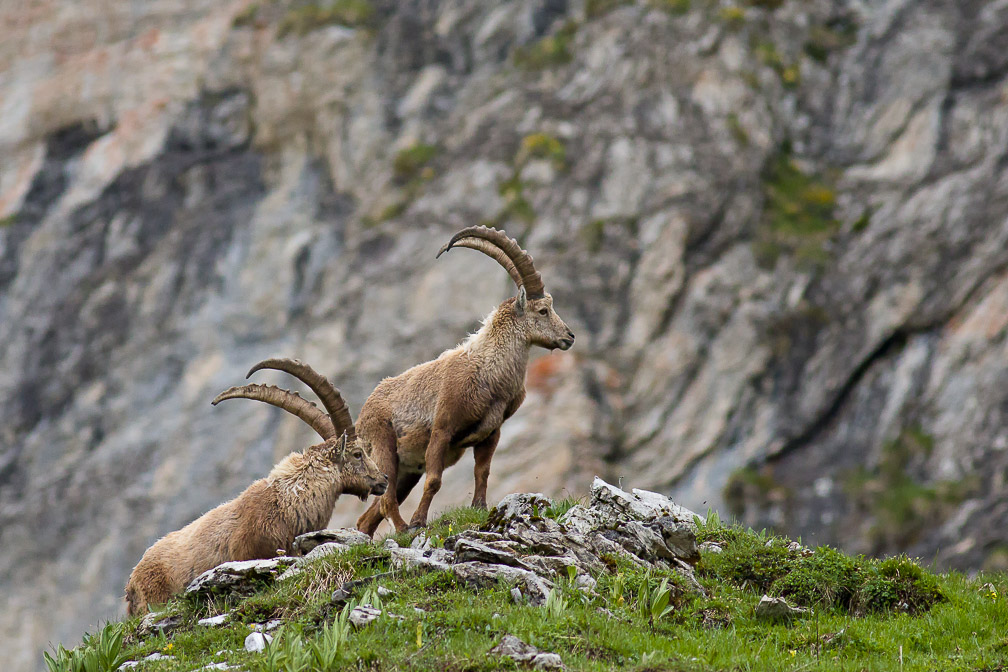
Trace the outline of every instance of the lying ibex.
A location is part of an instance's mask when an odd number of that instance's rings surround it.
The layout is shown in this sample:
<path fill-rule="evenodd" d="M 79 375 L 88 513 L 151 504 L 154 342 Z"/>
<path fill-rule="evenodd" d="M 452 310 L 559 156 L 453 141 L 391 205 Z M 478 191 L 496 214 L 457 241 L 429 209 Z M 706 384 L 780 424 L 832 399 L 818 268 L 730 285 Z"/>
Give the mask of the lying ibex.
<path fill-rule="evenodd" d="M 389 480 L 357 445 L 353 424 L 339 392 L 324 378 L 305 365 L 293 360 L 266 360 L 278 362 L 314 383 L 310 385 L 325 405 L 328 415 L 295 393 L 273 386 L 253 385 L 231 388 L 213 400 L 214 405 L 225 399 L 244 398 L 264 401 L 292 413 L 306 422 L 323 438 L 324 442 L 286 456 L 271 471 L 267 477 L 256 481 L 234 499 L 219 506 L 177 531 L 170 533 L 150 546 L 133 570 L 126 585 L 127 612 L 131 616 L 147 611 L 148 605 L 162 603 L 183 590 L 195 577 L 224 562 L 274 557 L 278 550 L 290 553 L 295 536 L 324 528 L 332 515 L 336 499 L 342 493 L 353 494 L 365 501 L 369 494 L 382 495 Z"/>
<path fill-rule="evenodd" d="M 480 250 L 501 264 L 519 288 L 517 296 L 506 300 L 487 316 L 481 328 L 460 345 L 441 354 L 437 359 L 414 367 L 395 377 L 383 380 L 365 402 L 356 425 L 360 443 L 389 478 L 391 488 L 362 515 L 357 524 L 360 530 L 372 536 L 383 518 L 388 518 L 399 532 L 407 528 L 398 507 L 427 470 L 423 496 L 411 520 L 411 526 L 425 526 L 431 501 L 441 486 L 443 468 L 459 461 L 466 447 L 473 446 L 475 462 L 473 506 L 485 508 L 487 484 L 491 460 L 498 442 L 502 423 L 516 411 L 525 397 L 524 380 L 531 346 L 568 350 L 574 342 L 574 334 L 552 309 L 552 297 L 545 292 L 540 274 L 535 270 L 531 256 L 501 231 L 477 225 L 458 232 L 436 256 L 456 246 Z"/>

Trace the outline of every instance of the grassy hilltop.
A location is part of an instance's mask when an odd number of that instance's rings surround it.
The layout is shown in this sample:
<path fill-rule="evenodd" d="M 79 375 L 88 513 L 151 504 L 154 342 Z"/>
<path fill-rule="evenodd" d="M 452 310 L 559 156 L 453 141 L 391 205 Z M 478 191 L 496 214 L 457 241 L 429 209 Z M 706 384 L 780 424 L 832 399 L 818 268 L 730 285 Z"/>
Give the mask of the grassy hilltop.
<path fill-rule="evenodd" d="M 140 635 L 140 618 L 109 625 L 78 648 L 77 656 L 106 657 L 105 666 L 160 653 L 171 658 L 143 662 L 137 670 L 197 670 L 216 663 L 248 671 L 339 669 L 382 670 L 475 670 L 524 669 L 522 664 L 489 653 L 508 633 L 543 651 L 557 653 L 569 670 L 1002 670 L 1008 667 L 1008 577 L 932 573 L 905 556 L 879 560 L 849 556 L 828 547 L 805 549 L 785 538 L 723 524 L 713 515 L 696 523 L 700 555 L 694 574 L 707 595 L 698 594 L 678 572 L 639 567 L 621 557 L 602 557 L 606 569 L 593 576 L 597 584 L 588 593 L 571 577 L 558 577 L 544 605 L 517 604 L 507 583 L 483 589 L 468 588 L 447 571 L 392 570 L 389 551 L 381 541 L 319 558 L 291 580 L 264 583 L 247 597 L 181 598 L 169 604 L 167 612 L 179 617 L 177 628 L 166 634 Z M 487 512 L 460 508 L 440 516 L 426 532 L 435 546 L 458 532 L 487 526 Z M 283 620 L 266 652 L 248 653 L 243 646 L 253 624 Z M 770 619 L 757 615 L 755 607 L 765 593 L 807 610 L 789 618 Z M 351 608 L 366 601 L 384 612 L 377 620 L 358 629 L 346 620 Z M 350 602 L 334 602 L 332 593 L 348 582 L 381 574 L 380 579 L 360 583 Z M 198 619 L 228 613 L 224 626 L 198 626 Z M 542 512 L 545 517 L 560 517 L 569 501 Z M 391 536 L 399 545 L 408 546 L 413 534 Z"/>

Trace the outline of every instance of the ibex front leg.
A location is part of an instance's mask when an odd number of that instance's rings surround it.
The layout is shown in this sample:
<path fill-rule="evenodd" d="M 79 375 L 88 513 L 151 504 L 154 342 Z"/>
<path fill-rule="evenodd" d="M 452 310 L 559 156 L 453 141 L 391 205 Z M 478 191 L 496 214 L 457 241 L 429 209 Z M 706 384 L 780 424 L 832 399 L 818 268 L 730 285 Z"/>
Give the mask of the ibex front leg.
<path fill-rule="evenodd" d="M 487 509 L 486 497 L 491 461 L 497 446 L 500 436 L 500 432 L 498 428 L 473 448 L 475 462 L 474 471 L 474 477 L 475 481 L 472 508 Z"/>
<path fill-rule="evenodd" d="M 441 486 L 445 455 L 450 443 L 451 435 L 447 430 L 437 428 L 432 431 L 425 455 L 425 464 L 426 476 L 422 498 L 412 518 L 410 527 L 426 527 L 429 508 L 433 498 Z"/>

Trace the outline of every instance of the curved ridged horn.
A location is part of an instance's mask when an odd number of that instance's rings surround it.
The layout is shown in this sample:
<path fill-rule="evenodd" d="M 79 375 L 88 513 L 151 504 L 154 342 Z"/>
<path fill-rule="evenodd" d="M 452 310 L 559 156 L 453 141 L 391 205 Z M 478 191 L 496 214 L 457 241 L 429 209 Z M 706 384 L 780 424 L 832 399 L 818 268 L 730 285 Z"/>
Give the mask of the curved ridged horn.
<path fill-rule="evenodd" d="M 483 226 L 472 226 L 457 232 L 446 245 L 441 248 L 437 257 L 454 246 L 466 247 L 478 250 L 492 257 L 502 265 L 519 287 L 524 286 L 528 298 L 532 299 L 544 297 L 544 286 L 541 276 L 535 269 L 532 258 L 515 240 L 508 237 L 503 231 Z M 499 253 L 490 250 L 490 246 L 498 249 Z M 506 263 L 505 259 L 511 263 Z"/>
<path fill-rule="evenodd" d="M 267 369 L 279 370 L 294 376 L 304 383 L 318 396 L 326 410 L 333 425 L 337 436 L 346 432 L 348 443 L 353 443 L 356 439 L 354 424 L 347 406 L 340 393 L 325 376 L 317 372 L 309 365 L 299 360 L 290 358 L 269 358 L 258 363 L 251 368 L 245 378 L 260 370 Z"/>
<path fill-rule="evenodd" d="M 211 403 L 216 405 L 223 400 L 241 398 L 262 401 L 282 409 L 295 415 L 308 424 L 325 440 L 336 437 L 337 433 L 330 418 L 310 402 L 300 397 L 297 393 L 282 389 L 276 386 L 269 386 L 257 384 L 251 384 L 243 386 L 232 387 L 218 395 Z"/>

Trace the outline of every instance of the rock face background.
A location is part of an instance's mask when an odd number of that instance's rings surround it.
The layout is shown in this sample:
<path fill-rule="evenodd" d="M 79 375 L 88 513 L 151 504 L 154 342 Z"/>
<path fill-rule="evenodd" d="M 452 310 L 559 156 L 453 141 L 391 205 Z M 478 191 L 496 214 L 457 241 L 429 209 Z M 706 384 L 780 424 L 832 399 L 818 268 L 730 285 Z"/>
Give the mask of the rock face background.
<path fill-rule="evenodd" d="M 121 585 L 147 545 L 263 476 L 276 458 L 313 440 L 297 421 L 252 401 L 211 408 L 208 401 L 266 355 L 298 355 L 331 376 L 357 412 L 374 383 L 457 343 L 513 288 L 494 262 L 469 250 L 433 257 L 456 228 L 484 221 L 503 226 L 533 253 L 559 311 L 579 337 L 569 353 L 535 353 L 524 407 L 505 426 L 491 481 L 491 499 L 519 490 L 583 496 L 593 474 L 670 494 L 692 509 L 712 507 L 822 543 L 873 553 L 908 551 L 962 569 L 1006 566 L 1008 449 L 1008 2 L 611 0 L 480 3 L 474 0 L 207 2 L 53 0 L 0 7 L 0 533 L 0 640 L 12 671 L 36 669 L 47 642 L 74 642 L 85 628 L 122 614 Z M 436 506 L 459 504 L 471 497 L 471 469 L 459 465 L 449 472 Z M 341 500 L 333 524 L 351 524 L 363 505 Z"/>

